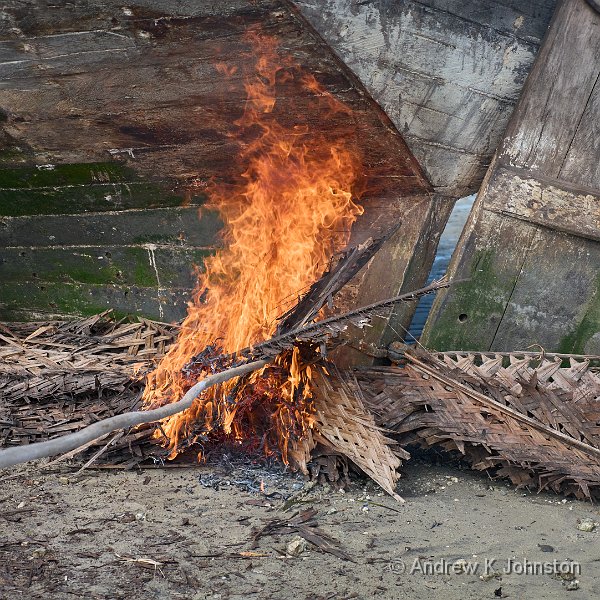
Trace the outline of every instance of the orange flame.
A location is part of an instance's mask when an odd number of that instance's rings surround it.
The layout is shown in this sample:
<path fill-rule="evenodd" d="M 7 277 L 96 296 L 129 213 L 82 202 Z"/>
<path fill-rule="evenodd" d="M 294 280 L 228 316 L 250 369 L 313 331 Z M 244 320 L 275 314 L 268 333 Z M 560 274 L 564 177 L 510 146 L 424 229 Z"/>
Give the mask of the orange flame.
<path fill-rule="evenodd" d="M 278 55 L 275 40 L 252 31 L 248 39 L 259 54 L 253 73 L 245 75 L 246 104 L 242 117 L 236 122 L 238 139 L 246 140 L 239 157 L 245 168 L 236 184 L 211 186 L 209 208 L 218 210 L 225 225 L 223 236 L 225 248 L 206 260 L 177 342 L 147 379 L 144 401 L 148 407 L 178 400 L 193 383 L 181 370 L 191 358 L 214 343 L 222 352 L 233 352 L 269 338 L 275 331 L 277 318 L 322 274 L 333 252 L 347 244 L 350 227 L 363 209 L 353 201 L 360 163 L 346 132 L 336 132 L 333 140 L 307 124 L 307 117 L 281 99 L 281 90 L 301 87 L 303 97 L 310 99 L 311 118 L 322 115 L 321 128 L 333 116 L 342 114 L 351 125 L 351 110 L 320 87 L 315 78 Z M 240 440 L 246 433 L 243 428 L 251 427 L 258 436 L 268 427 L 275 431 L 275 441 L 262 436 L 265 448 L 276 443 L 285 461 L 290 436 L 302 437 L 311 426 L 310 367 L 303 364 L 296 348 L 263 373 L 250 376 L 241 391 L 234 382 L 199 398 L 191 409 L 165 420 L 161 426 L 172 456 L 176 455 L 180 440 L 199 429 L 206 434 L 217 429 Z M 220 64 L 217 71 L 232 77 L 236 70 Z"/>

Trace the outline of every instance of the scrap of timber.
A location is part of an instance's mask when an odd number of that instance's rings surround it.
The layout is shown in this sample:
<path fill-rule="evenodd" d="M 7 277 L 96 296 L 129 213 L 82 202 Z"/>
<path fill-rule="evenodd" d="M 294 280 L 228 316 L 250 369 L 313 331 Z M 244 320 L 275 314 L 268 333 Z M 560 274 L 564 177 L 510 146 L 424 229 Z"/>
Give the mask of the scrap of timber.
<path fill-rule="evenodd" d="M 308 342 L 321 345 L 327 344 L 334 340 L 339 340 L 339 343 L 344 343 L 343 336 L 350 323 L 361 328 L 368 326 L 372 318 L 379 316 L 378 311 L 402 302 L 413 302 L 428 294 L 450 286 L 450 282 L 441 279 L 433 282 L 420 289 L 390 298 L 337 315 L 296 328 L 239 352 L 239 355 L 247 358 L 268 357 L 276 356 L 282 351 L 290 348 L 299 342 Z"/>
<path fill-rule="evenodd" d="M 331 307 L 333 296 L 355 276 L 371 259 L 384 243 L 400 229 L 402 222 L 398 221 L 386 234 L 377 239 L 369 238 L 362 243 L 351 248 L 342 254 L 336 264 L 326 272 L 311 286 L 309 290 L 288 313 L 282 316 L 276 334 L 282 334 L 306 325 L 315 319 L 322 307 L 326 304 Z"/>
<path fill-rule="evenodd" d="M 590 498 L 600 492 L 600 376 L 589 367 L 589 360 L 571 357 L 566 367 L 560 358 L 533 357 L 524 353 L 495 355 L 471 353 L 442 353 L 437 356 L 419 349 L 406 351 L 404 367 L 381 367 L 356 371 L 354 382 L 364 396 L 366 405 L 373 413 L 379 425 L 393 431 L 401 445 L 418 444 L 425 447 L 436 445 L 463 453 L 475 469 L 498 468 L 497 475 L 509 477 L 517 486 L 533 486 Z"/>

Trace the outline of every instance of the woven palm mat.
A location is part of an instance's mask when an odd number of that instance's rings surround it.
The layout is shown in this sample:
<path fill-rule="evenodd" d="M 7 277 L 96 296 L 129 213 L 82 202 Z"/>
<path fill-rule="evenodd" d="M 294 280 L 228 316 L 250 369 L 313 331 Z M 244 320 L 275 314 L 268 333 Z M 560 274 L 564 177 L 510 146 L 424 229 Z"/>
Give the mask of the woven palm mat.
<path fill-rule="evenodd" d="M 32 443 L 76 431 L 94 422 L 114 415 L 140 409 L 141 404 L 142 377 L 166 351 L 177 335 L 177 327 L 145 320 L 135 323 L 115 322 L 107 312 L 96 316 L 71 322 L 1 325 L 0 337 L 0 447 Z M 318 428 L 305 439 L 295 443 L 289 455 L 298 469 L 319 479 L 323 474 L 332 482 L 347 479 L 349 458 L 392 494 L 400 461 L 389 449 L 386 440 L 358 399 L 351 396 L 341 380 L 328 384 L 322 379 L 317 404 L 319 408 Z M 167 452 L 151 441 L 154 425 L 150 424 L 134 430 L 112 434 L 90 445 L 76 456 L 83 464 L 94 458 L 95 466 L 110 466 L 130 468 L 150 458 L 162 465 Z"/>
<path fill-rule="evenodd" d="M 417 443 L 425 447 L 437 445 L 463 453 L 475 469 L 498 467 L 498 475 L 509 477 L 518 486 L 535 486 L 585 497 L 598 496 L 600 491 L 600 376 L 589 369 L 589 361 L 571 358 L 567 367 L 560 358 L 533 360 L 528 356 L 484 356 L 472 354 L 439 355 L 438 358 L 417 349 L 406 353 L 406 367 L 377 368 L 358 371 L 356 384 L 379 425 L 395 431 L 402 445 Z"/>
<path fill-rule="evenodd" d="M 590 357 L 576 358 L 562 355 L 541 357 L 532 353 L 492 354 L 468 353 L 442 353 L 435 355 L 410 350 L 404 369 L 396 366 L 373 368 L 343 375 L 337 372 L 317 377 L 315 399 L 317 411 L 316 429 L 289 454 L 305 473 L 312 457 L 312 468 L 332 479 L 347 475 L 347 457 L 389 492 L 393 494 L 401 459 L 410 457 L 399 445 L 393 447 L 382 429 L 394 431 L 400 444 L 439 445 L 462 452 L 477 470 L 493 467 L 519 485 L 531 485 L 590 497 L 600 491 L 600 376 L 590 366 Z M 0 325 L 0 447 L 30 443 L 70 433 L 106 417 L 139 409 L 144 372 L 150 370 L 176 337 L 178 327 L 144 320 L 134 323 L 116 321 L 107 313 L 71 322 Z M 87 448 L 78 458 L 85 462 L 101 453 L 104 465 L 129 467 L 151 458 L 161 464 L 166 452 L 150 440 L 154 424 L 111 435 Z"/>
<path fill-rule="evenodd" d="M 118 414 L 138 409 L 140 405 L 141 375 L 153 366 L 156 359 L 160 358 L 175 338 L 177 327 L 142 319 L 135 323 L 115 321 L 108 311 L 95 316 L 68 322 L 7 324 L 0 326 L 0 447 L 31 443 L 76 431 L 96 421 Z M 114 452 L 126 447 L 128 462 L 133 457 L 141 458 L 146 456 L 142 449 L 142 441 L 151 435 L 153 428 L 141 428 L 114 441 L 110 449 Z"/>
<path fill-rule="evenodd" d="M 340 454 L 347 457 L 386 491 L 398 500 L 403 501 L 395 492 L 396 483 L 400 476 L 397 470 L 401 463 L 399 456 L 407 459 L 409 455 L 404 450 L 398 449 L 398 455 L 391 450 L 390 445 L 395 445 L 394 441 L 385 437 L 372 416 L 365 408 L 359 394 L 353 392 L 340 374 L 330 368 L 331 372 L 325 376 L 320 370 L 315 369 L 314 388 L 316 415 L 316 435 Z"/>

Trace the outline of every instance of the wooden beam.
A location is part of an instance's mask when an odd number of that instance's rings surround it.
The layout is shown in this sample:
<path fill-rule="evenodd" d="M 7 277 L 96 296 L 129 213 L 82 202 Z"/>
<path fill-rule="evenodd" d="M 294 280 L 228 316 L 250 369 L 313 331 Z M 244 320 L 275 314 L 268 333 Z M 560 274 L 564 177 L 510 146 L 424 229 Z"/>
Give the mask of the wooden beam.
<path fill-rule="evenodd" d="M 352 0 L 294 0 L 302 12 L 343 61 L 349 66 L 400 131 L 437 191 L 447 196 L 462 197 L 478 190 L 512 112 L 551 18 L 557 0 L 531 0 L 527 2 L 503 2 L 495 0 L 418 0 L 363 2 Z"/>
<path fill-rule="evenodd" d="M 563 181 L 538 176 L 534 178 L 529 171 L 499 167 L 494 173 L 489 183 L 483 202 L 483 207 L 487 210 L 540 225 L 547 228 L 594 240 L 600 241 L 600 190 L 591 188 L 587 189 L 580 186 L 575 186 Z"/>
<path fill-rule="evenodd" d="M 91 5 L 85 0 L 74 0 L 66 9 L 28 0 L 4 3 L 5 22 L 14 29 L 0 28 L 1 141 L 7 142 L 0 155 L 0 278 L 12 282 L 0 295 L 0 319 L 20 313 L 75 314 L 109 307 L 162 319 L 178 319 L 185 315 L 185 295 L 191 295 L 193 259 L 218 248 L 222 223 L 216 214 L 197 208 L 207 200 L 202 191 L 209 180 L 226 184 L 237 181 L 246 167 L 238 158 L 243 144 L 233 123 L 242 115 L 246 105 L 245 75 L 251 66 L 252 47 L 246 33 L 254 27 L 275 39 L 283 63 L 291 59 L 352 111 L 325 117 L 318 102 L 297 79 L 280 78 L 275 110 L 282 125 L 318 132 L 333 144 L 340 140 L 361 154 L 367 189 L 361 199 L 366 212 L 354 226 L 351 244 L 381 233 L 403 219 L 403 229 L 352 283 L 350 294 L 339 304 L 342 310 L 420 287 L 435 253 L 435 243 L 453 199 L 440 210 L 438 198 L 400 133 L 356 77 L 288 0 L 166 1 L 151 6 L 144 0 L 134 0 L 125 7 L 108 0 Z M 225 61 L 229 75 L 215 67 Z M 411 319 L 408 308 L 402 323 Z"/>

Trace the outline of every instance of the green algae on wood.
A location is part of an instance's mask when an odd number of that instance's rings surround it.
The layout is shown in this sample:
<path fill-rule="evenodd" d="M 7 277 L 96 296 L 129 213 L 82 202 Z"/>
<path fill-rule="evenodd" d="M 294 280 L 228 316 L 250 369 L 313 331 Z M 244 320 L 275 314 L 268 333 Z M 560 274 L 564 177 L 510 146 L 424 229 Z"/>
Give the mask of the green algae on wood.
<path fill-rule="evenodd" d="M 202 193 L 186 199 L 182 193 L 173 192 L 174 183 L 167 181 L 144 181 L 133 170 L 119 163 L 89 163 L 13 168 L 0 168 L 0 215 L 15 216 L 54 214 L 74 214 L 87 212 L 110 211 L 140 208 L 171 207 L 187 205 L 202 205 L 206 200 L 206 196 Z"/>
<path fill-rule="evenodd" d="M 596 278 L 595 285 L 595 291 L 586 305 L 585 304 L 584 314 L 580 322 L 575 329 L 566 335 L 561 341 L 559 345 L 559 352 L 566 353 L 585 354 L 590 353 L 595 354 L 600 353 L 600 339 L 593 347 L 589 347 L 594 337 L 600 332 L 600 275 Z"/>
<path fill-rule="evenodd" d="M 538 227 L 513 219 L 504 219 L 496 214 L 484 211 L 484 215 L 480 217 L 480 229 L 475 233 L 471 232 L 466 240 L 462 242 L 462 255 L 454 256 L 449 270 L 454 281 L 450 289 L 439 292 L 434 302 L 432 310 L 422 336 L 422 342 L 428 347 L 438 350 L 490 350 L 521 271 L 521 267 Z"/>
<path fill-rule="evenodd" d="M 0 220 L 0 246 L 9 247 L 79 246 L 84 245 L 125 245 L 151 243 L 179 246 L 211 247 L 219 243 L 219 232 L 222 227 L 222 222 L 215 211 L 202 210 L 200 217 L 196 207 L 173 207 L 75 215 L 41 215 L 29 217 L 5 217 Z"/>
<path fill-rule="evenodd" d="M 195 279 L 192 273 L 194 265 L 202 266 L 205 258 L 211 254 L 211 250 L 180 247 L 129 246 L 125 247 L 103 246 L 83 246 L 67 248 L 0 248 L 0 280 L 7 282 L 17 281 L 82 283 L 99 284 L 127 284 L 148 287 L 160 285 L 170 287 L 193 287 Z"/>
<path fill-rule="evenodd" d="M 42 165 L 13 168 L 8 167 L 0 168 L 0 188 L 18 188 L 22 189 L 74 185 L 87 185 L 97 183 L 114 183 L 138 181 L 143 181 L 132 168 L 115 161 L 93 163 L 74 163 L 51 165 Z"/>
<path fill-rule="evenodd" d="M 188 201 L 181 195 L 166 193 L 159 184 L 144 182 L 131 182 L 119 184 L 112 183 L 27 189 L 0 189 L 0 216 L 17 216 L 63 214 L 126 210 L 142 208 L 175 207 L 185 205 L 201 205 L 205 202 L 205 197 L 197 196 Z"/>
<path fill-rule="evenodd" d="M 10 320 L 11 316 L 25 309 L 32 313 L 58 314 L 66 316 L 93 315 L 108 309 L 117 308 L 119 316 L 138 315 L 165 321 L 177 321 L 185 315 L 186 304 L 189 297 L 189 290 L 174 288 L 170 289 L 120 285 L 101 285 L 46 282 L 37 283 L 29 282 L 12 282 L 0 287 L 0 321 Z"/>

